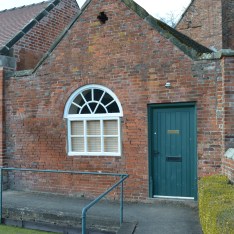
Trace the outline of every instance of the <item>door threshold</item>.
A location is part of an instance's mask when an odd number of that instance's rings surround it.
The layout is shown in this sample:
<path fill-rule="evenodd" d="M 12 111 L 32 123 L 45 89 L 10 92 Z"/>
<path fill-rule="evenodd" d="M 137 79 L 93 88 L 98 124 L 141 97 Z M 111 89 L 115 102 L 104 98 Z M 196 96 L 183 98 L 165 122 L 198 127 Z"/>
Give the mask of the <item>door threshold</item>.
<path fill-rule="evenodd" d="M 153 198 L 158 198 L 167 199 L 171 199 L 186 200 L 194 200 L 194 197 L 185 197 L 171 196 L 164 196 L 154 195 Z"/>

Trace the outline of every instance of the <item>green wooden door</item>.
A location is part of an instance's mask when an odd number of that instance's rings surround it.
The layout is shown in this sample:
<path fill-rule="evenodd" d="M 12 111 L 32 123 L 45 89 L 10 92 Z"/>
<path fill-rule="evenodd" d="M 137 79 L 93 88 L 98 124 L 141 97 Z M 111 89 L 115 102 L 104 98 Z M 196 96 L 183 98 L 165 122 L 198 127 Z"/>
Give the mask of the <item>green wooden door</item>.
<path fill-rule="evenodd" d="M 151 109 L 151 124 L 150 128 L 151 142 L 151 158 L 152 194 L 153 196 L 184 197 L 190 198 L 195 197 L 196 189 L 196 156 L 195 146 L 196 142 L 195 135 L 196 137 L 195 128 L 195 110 L 194 106 L 162 107 L 159 106 Z"/>

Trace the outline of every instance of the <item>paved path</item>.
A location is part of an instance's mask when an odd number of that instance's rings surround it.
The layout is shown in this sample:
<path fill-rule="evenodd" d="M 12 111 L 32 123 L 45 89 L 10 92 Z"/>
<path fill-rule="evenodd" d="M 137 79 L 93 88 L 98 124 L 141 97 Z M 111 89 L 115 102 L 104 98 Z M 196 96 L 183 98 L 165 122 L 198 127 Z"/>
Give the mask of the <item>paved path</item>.
<path fill-rule="evenodd" d="M 200 234 L 202 233 L 198 217 L 198 211 L 189 207 L 178 206 L 169 204 L 128 204 L 126 207 L 126 215 L 128 220 L 137 220 L 139 223 L 136 229 L 135 234 L 167 234 Z"/>
<path fill-rule="evenodd" d="M 175 203 L 154 202 L 153 199 L 151 203 L 125 203 L 124 210 L 124 218 L 125 222 L 136 222 L 138 223 L 134 233 L 135 234 L 202 234 L 199 221 L 197 208 L 195 208 Z M 60 216 L 62 221 L 64 217 L 76 220 L 75 219 L 76 217 L 80 219 L 82 208 L 91 201 L 89 200 L 81 198 L 67 197 L 59 195 L 55 195 L 38 193 L 7 191 L 3 193 L 3 207 L 6 209 L 15 209 L 27 211 L 43 212 L 43 218 L 47 214 L 56 214 Z M 113 226 L 118 225 L 119 219 L 119 203 L 104 200 L 100 202 L 88 212 L 88 220 L 92 218 L 92 222 L 96 221 L 101 223 L 102 222 Z"/>

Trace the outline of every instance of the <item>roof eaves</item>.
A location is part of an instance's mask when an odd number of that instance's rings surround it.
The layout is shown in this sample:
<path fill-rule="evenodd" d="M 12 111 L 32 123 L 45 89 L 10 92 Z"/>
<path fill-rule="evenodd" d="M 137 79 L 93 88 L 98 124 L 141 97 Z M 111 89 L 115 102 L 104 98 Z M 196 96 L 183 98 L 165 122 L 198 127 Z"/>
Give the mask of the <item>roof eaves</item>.
<path fill-rule="evenodd" d="M 11 71 L 7 72 L 6 74 L 6 78 L 15 77 L 20 77 L 29 76 L 33 74 L 33 70 L 23 70 L 19 71 L 13 71 L 15 72 Z"/>
<path fill-rule="evenodd" d="M 228 49 L 223 49 L 221 50 L 216 52 L 210 53 L 203 53 L 199 58 L 199 60 L 210 60 L 221 59 L 223 57 L 234 57 L 234 50 Z"/>
<path fill-rule="evenodd" d="M 17 42 L 30 30 L 42 19 L 57 5 L 58 5 L 61 0 L 55 0 L 52 2 L 48 2 L 48 6 L 43 10 L 33 19 L 26 25 L 22 28 L 22 30 L 17 33 L 12 39 L 10 39 L 6 45 L 0 49 L 0 54 L 5 55 L 7 55 L 12 46 Z"/>

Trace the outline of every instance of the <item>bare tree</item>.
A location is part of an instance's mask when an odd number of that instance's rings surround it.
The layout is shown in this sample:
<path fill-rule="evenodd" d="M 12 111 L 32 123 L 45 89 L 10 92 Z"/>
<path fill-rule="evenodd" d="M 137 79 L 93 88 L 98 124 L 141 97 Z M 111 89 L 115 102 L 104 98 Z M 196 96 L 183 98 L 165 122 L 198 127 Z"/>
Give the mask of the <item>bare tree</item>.
<path fill-rule="evenodd" d="M 169 12 L 163 17 L 158 14 L 157 13 L 156 18 L 162 21 L 172 27 L 175 28 L 178 22 L 183 14 L 187 8 L 185 7 L 183 7 L 181 11 L 179 12 L 181 13 L 176 13 L 172 11 Z"/>
<path fill-rule="evenodd" d="M 178 15 L 171 11 L 172 12 L 167 13 L 165 17 L 161 17 L 159 18 L 160 20 L 174 28 L 175 28 L 176 25 L 179 19 L 180 15 Z"/>

